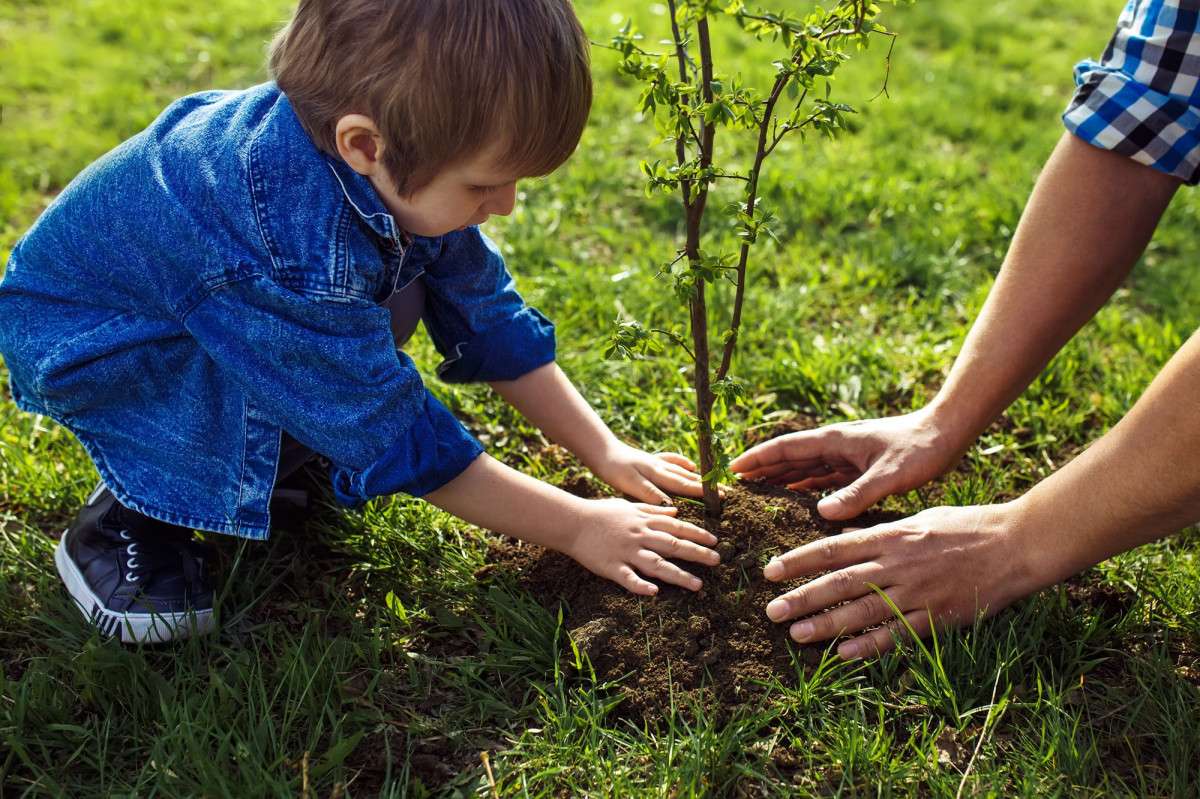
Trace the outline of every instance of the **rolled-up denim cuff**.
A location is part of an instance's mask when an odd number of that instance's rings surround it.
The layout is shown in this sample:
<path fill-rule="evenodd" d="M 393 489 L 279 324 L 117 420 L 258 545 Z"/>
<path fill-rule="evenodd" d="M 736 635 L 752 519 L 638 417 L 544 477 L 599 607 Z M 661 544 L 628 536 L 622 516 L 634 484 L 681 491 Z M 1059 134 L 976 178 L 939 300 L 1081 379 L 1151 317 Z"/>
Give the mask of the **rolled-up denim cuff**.
<path fill-rule="evenodd" d="M 439 377 L 446 382 L 459 383 L 514 380 L 537 368 L 555 360 L 556 344 L 554 325 L 536 309 L 527 306 L 503 324 L 480 333 L 470 340 L 456 345 L 454 355 L 443 362 L 437 369 Z"/>
<path fill-rule="evenodd" d="M 351 470 L 335 465 L 330 473 L 335 495 L 339 502 L 350 507 L 360 506 L 371 498 L 403 492 L 418 497 L 440 488 L 463 472 L 483 451 L 483 447 L 435 397 L 427 393 L 425 414 L 412 425 L 404 436 L 392 444 L 374 464 L 361 471 Z"/>

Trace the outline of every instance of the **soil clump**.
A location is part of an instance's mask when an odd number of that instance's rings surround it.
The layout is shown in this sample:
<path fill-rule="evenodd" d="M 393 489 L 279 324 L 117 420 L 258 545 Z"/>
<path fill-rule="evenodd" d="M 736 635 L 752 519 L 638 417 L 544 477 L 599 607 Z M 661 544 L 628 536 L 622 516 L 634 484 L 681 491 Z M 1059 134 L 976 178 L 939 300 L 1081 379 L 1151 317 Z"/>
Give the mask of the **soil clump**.
<path fill-rule="evenodd" d="M 495 547 L 491 559 L 501 570 L 515 572 L 517 583 L 550 609 L 564 606 L 564 625 L 579 651 L 587 655 L 599 681 L 617 681 L 625 699 L 617 711 L 627 716 L 650 718 L 701 701 L 711 710 L 742 705 L 761 693 L 776 677 L 786 684 L 794 681 L 795 670 L 818 664 L 829 642 L 801 647 L 788 639 L 788 624 L 773 624 L 765 615 L 765 605 L 778 595 L 805 582 L 775 583 L 764 580 L 761 569 L 773 557 L 809 541 L 840 532 L 847 527 L 863 527 L 898 518 L 898 514 L 873 514 L 850 522 L 830 523 L 816 513 L 817 494 L 790 491 L 765 484 L 742 484 L 728 490 L 720 529 L 713 530 L 723 562 L 716 567 L 679 563 L 704 581 L 704 588 L 695 593 L 661 583 L 658 597 L 642 598 L 590 573 L 564 555 L 507 538 Z M 680 517 L 704 526 L 702 505 L 680 501 Z M 573 661 L 575 655 L 568 648 L 564 657 Z"/>

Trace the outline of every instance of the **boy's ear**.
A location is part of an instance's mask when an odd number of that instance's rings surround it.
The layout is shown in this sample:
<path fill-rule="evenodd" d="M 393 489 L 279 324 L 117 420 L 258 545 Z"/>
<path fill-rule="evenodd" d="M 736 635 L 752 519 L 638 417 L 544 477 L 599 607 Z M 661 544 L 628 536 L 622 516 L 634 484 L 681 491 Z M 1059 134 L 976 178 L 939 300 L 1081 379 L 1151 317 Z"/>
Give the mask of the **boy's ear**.
<path fill-rule="evenodd" d="M 357 172 L 365 176 L 374 176 L 381 168 L 381 159 L 384 148 L 384 140 L 373 120 L 361 114 L 350 114 L 340 118 L 336 126 L 335 137 L 338 153 L 347 164 Z"/>

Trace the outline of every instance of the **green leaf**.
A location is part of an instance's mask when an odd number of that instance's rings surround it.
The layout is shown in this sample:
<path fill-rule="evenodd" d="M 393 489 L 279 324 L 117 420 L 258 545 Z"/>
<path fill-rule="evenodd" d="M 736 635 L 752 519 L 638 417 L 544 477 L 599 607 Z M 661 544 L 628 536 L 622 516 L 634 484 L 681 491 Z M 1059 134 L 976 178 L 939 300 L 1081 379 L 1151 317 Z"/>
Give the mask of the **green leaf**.
<path fill-rule="evenodd" d="M 360 731 L 349 737 L 341 739 L 328 750 L 319 762 L 310 772 L 310 779 L 320 779 L 331 770 L 342 764 L 346 759 L 357 747 L 365 735 L 367 731 Z"/>
<path fill-rule="evenodd" d="M 394 593 L 389 591 L 385 597 L 385 604 L 388 609 L 399 618 L 403 623 L 409 623 L 409 615 L 403 603 Z"/>

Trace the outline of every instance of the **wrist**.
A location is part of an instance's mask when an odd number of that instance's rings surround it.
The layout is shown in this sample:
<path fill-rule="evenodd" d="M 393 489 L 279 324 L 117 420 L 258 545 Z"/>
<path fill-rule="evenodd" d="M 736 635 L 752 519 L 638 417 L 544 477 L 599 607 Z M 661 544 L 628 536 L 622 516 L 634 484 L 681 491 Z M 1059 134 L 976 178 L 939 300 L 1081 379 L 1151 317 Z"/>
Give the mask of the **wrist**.
<path fill-rule="evenodd" d="M 564 503 L 560 513 L 556 515 L 556 532 L 545 546 L 577 560 L 581 549 L 584 545 L 589 526 L 588 517 L 594 503 L 564 492 L 568 498 Z"/>
<path fill-rule="evenodd" d="M 603 476 L 607 466 L 617 460 L 619 453 L 627 446 L 610 431 L 606 430 L 595 441 L 575 453 L 583 465 L 598 476 Z"/>
<path fill-rule="evenodd" d="M 1020 579 L 1025 584 L 1023 594 L 1031 593 L 1056 584 L 1097 563 L 1080 550 L 1084 539 L 1063 520 L 1070 518 L 1054 507 L 1048 507 L 1044 498 L 1030 492 L 999 507 L 1004 517 L 1004 526 L 1008 541 L 1008 548 Z"/>
<path fill-rule="evenodd" d="M 986 427 L 987 423 L 981 423 L 965 404 L 946 396 L 943 390 L 921 412 L 925 415 L 938 449 L 961 457 Z"/>

